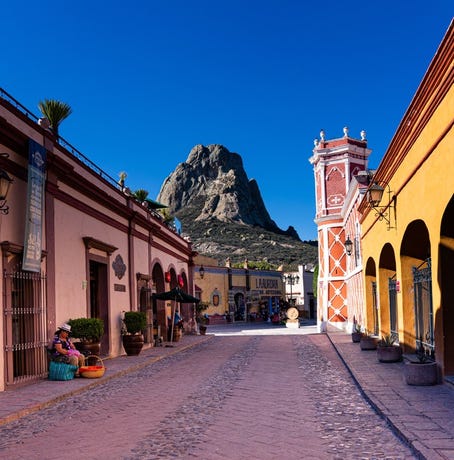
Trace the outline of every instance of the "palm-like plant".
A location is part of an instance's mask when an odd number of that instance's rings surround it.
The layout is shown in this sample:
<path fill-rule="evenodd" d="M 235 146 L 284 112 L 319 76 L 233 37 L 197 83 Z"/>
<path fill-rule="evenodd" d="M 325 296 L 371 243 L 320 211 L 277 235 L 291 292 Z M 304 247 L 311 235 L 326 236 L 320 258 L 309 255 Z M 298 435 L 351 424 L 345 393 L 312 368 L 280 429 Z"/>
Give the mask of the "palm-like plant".
<path fill-rule="evenodd" d="M 140 202 L 144 202 L 148 196 L 149 192 L 147 190 L 143 189 L 139 189 L 134 192 L 134 194 L 135 198 Z"/>
<path fill-rule="evenodd" d="M 42 114 L 49 120 L 51 129 L 57 138 L 59 137 L 59 127 L 60 123 L 70 115 L 72 111 L 71 107 L 67 104 L 63 102 L 52 99 L 46 99 L 39 102 L 38 107 Z"/>

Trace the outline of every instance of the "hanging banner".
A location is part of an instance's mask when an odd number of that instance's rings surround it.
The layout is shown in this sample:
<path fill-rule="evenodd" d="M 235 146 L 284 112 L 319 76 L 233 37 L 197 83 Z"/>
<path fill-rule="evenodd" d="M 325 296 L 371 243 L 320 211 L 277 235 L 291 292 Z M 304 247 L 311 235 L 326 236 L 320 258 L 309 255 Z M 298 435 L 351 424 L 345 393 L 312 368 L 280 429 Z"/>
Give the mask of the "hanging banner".
<path fill-rule="evenodd" d="M 26 223 L 22 269 L 28 271 L 37 272 L 41 271 L 42 234 L 44 201 L 44 194 L 46 163 L 46 152 L 45 148 L 31 139 L 29 139 L 28 190 L 27 191 L 26 214 Z"/>

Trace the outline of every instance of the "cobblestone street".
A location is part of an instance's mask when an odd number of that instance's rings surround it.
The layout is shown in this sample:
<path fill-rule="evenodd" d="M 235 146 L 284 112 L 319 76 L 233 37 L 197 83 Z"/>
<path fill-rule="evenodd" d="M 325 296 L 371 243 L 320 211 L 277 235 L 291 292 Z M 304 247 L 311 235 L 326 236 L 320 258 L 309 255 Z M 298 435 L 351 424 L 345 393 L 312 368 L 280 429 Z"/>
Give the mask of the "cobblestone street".
<path fill-rule="evenodd" d="M 56 459 L 63 455 L 67 458 L 156 459 L 184 458 L 217 459 L 408 459 L 415 457 L 364 400 L 325 335 L 284 335 L 280 336 L 252 336 L 218 337 L 87 391 L 13 422 L 0 427 L 0 458 L 11 459 L 39 458 Z"/>

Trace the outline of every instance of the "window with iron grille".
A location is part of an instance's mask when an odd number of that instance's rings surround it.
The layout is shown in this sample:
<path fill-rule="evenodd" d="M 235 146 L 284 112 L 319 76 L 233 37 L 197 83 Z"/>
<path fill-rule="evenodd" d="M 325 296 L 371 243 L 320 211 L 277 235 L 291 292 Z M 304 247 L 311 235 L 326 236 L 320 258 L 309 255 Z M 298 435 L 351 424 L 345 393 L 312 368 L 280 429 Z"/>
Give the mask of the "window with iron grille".
<path fill-rule="evenodd" d="M 413 279 L 414 298 L 415 320 L 415 328 L 416 346 L 417 350 L 433 358 L 435 353 L 433 321 L 432 286 L 431 271 L 431 259 L 427 258 L 419 267 L 412 267 Z"/>
<path fill-rule="evenodd" d="M 398 327 L 397 304 L 397 284 L 395 278 L 389 278 L 388 281 L 389 305 L 390 319 L 390 333 L 393 339 L 398 343 L 399 338 L 398 333 Z"/>
<path fill-rule="evenodd" d="M 4 304 L 5 338 L 6 382 L 8 386 L 44 377 L 47 372 L 47 358 L 45 349 L 47 342 L 46 320 L 47 316 L 46 293 L 46 277 L 40 273 L 22 271 L 20 262 L 10 271 L 4 270 L 4 289 L 5 295 Z"/>

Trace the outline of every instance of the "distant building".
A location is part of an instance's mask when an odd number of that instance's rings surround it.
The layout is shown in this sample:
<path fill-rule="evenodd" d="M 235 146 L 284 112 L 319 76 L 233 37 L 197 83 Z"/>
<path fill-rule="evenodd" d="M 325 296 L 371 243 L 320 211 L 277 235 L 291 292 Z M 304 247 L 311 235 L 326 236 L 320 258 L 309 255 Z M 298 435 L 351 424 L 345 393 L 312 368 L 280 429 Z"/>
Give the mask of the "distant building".
<path fill-rule="evenodd" d="M 195 295 L 208 305 L 206 312 L 210 317 L 211 321 L 225 322 L 229 320 L 236 321 L 251 321 L 267 319 L 274 313 L 279 311 L 280 303 L 283 298 L 284 290 L 281 271 L 249 269 L 248 262 L 245 261 L 243 268 L 232 268 L 229 261 L 222 267 L 218 265 L 217 261 L 197 256 L 195 260 L 194 273 Z"/>
<path fill-rule="evenodd" d="M 285 299 L 291 306 L 295 306 L 300 311 L 300 318 L 316 319 L 316 298 L 313 292 L 313 287 L 314 267 L 306 265 L 299 265 L 297 272 L 287 272 L 283 273 L 285 290 Z"/>

